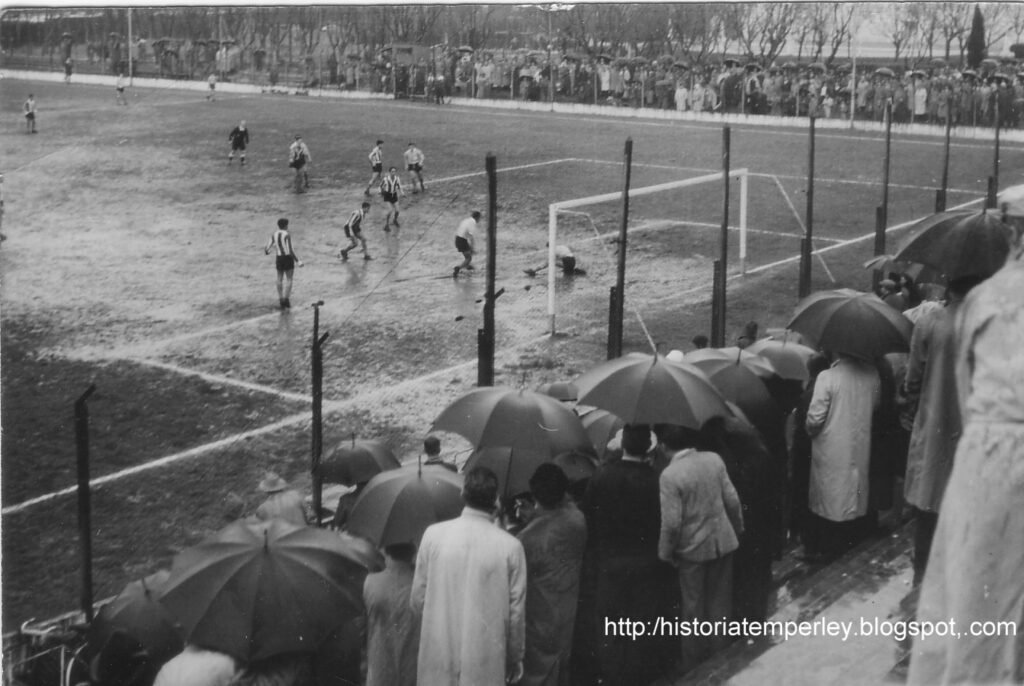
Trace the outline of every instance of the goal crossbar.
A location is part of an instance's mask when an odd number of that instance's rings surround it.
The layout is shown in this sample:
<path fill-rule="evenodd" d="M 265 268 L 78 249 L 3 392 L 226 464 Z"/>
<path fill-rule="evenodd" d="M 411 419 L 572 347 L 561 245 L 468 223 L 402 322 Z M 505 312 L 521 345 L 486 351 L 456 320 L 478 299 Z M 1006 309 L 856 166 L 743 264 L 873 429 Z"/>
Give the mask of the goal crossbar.
<path fill-rule="evenodd" d="M 549 205 L 548 274 L 548 313 L 550 321 L 550 334 L 555 335 L 556 298 L 555 293 L 557 225 L 558 213 L 580 207 L 622 199 L 622 191 L 608 193 L 556 202 Z M 746 273 L 747 239 L 747 216 L 748 168 L 741 168 L 729 171 L 729 179 L 738 179 L 741 185 L 740 190 L 739 226 L 740 233 L 739 246 L 740 273 Z M 630 199 L 722 180 L 724 172 L 716 172 L 710 174 L 638 188 L 630 188 L 628 195 Z"/>

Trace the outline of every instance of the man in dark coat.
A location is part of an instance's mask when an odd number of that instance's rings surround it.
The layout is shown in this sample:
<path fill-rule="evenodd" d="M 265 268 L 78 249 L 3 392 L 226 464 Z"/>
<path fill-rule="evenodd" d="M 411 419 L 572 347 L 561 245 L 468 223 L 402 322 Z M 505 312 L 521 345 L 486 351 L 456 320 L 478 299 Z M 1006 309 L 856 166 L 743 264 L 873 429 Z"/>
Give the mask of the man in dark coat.
<path fill-rule="evenodd" d="M 622 435 L 623 455 L 621 459 L 602 465 L 591 479 L 584 501 L 584 510 L 596 568 L 596 585 L 593 613 L 597 645 L 597 662 L 604 684 L 611 686 L 650 683 L 667 670 L 677 649 L 673 639 L 661 640 L 646 636 L 638 640 L 608 628 L 605 617 L 612 621 L 621 618 L 651 622 L 660 616 L 673 616 L 666 602 L 673 584 L 674 570 L 658 558 L 658 543 L 661 523 L 658 476 L 645 457 L 651 447 L 650 429 L 645 425 L 626 425 Z"/>

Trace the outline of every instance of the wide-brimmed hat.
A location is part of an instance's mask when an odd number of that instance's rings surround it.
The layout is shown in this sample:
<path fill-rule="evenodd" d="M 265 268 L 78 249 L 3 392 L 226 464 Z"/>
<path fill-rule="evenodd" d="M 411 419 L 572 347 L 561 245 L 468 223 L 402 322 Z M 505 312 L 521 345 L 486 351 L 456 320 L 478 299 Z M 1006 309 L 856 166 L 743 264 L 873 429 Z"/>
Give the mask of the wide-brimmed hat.
<path fill-rule="evenodd" d="M 278 492 L 287 489 L 289 483 L 277 474 L 272 472 L 268 472 L 262 481 L 261 480 L 258 486 L 258 490 L 268 493 Z"/>

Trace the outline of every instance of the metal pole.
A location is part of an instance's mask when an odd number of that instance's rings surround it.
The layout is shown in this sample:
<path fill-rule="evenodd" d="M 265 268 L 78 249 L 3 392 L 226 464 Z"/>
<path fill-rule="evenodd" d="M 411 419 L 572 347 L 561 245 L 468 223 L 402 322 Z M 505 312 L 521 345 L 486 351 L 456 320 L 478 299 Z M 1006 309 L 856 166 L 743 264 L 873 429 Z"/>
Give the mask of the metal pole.
<path fill-rule="evenodd" d="M 607 359 L 609 360 L 618 358 L 621 354 L 621 331 L 617 324 L 616 314 L 619 310 L 619 299 L 616 285 L 609 288 L 609 315 L 608 320 Z"/>
<path fill-rule="evenodd" d="M 809 130 L 809 148 L 805 235 L 804 239 L 801 243 L 801 257 L 798 292 L 801 298 L 810 293 L 810 283 L 812 267 L 813 211 L 813 201 L 815 169 L 815 118 L 811 116 Z"/>
<path fill-rule="evenodd" d="M 77 464 L 78 525 L 81 548 L 81 568 L 82 584 L 80 602 L 87 624 L 93 620 L 92 548 L 90 469 L 88 408 L 85 401 L 96 391 L 96 385 L 90 385 L 74 404 L 74 418 Z"/>
<path fill-rule="evenodd" d="M 614 314 L 616 339 L 614 343 L 614 348 L 617 352 L 617 356 L 622 354 L 625 287 L 626 256 L 628 241 L 629 207 L 629 197 L 631 181 L 631 167 L 633 144 L 632 137 L 626 139 L 624 149 L 624 175 L 622 201 L 622 215 L 618 243 L 616 282 L 616 297 Z"/>
<path fill-rule="evenodd" d="M 133 45 L 132 32 L 132 11 L 131 7 L 127 7 L 128 31 L 128 60 L 129 82 L 129 86 L 133 86 L 133 64 L 132 49 Z"/>
<path fill-rule="evenodd" d="M 711 318 L 711 343 L 713 347 L 723 347 L 725 338 L 722 323 L 724 318 L 721 315 L 722 300 L 721 293 L 721 286 L 723 270 L 721 260 L 714 260 L 713 265 L 713 278 L 712 295 Z"/>
<path fill-rule="evenodd" d="M 875 228 L 874 255 L 878 256 L 885 253 L 886 231 L 886 225 L 884 208 L 880 206 L 876 207 Z M 876 290 L 879 282 L 883 277 L 881 270 L 873 270 L 873 286 Z"/>
<path fill-rule="evenodd" d="M 944 212 L 946 207 L 947 199 L 950 153 L 950 142 L 951 136 L 952 116 L 947 114 L 945 133 L 943 165 L 941 187 L 936 202 L 936 212 Z"/>
<path fill-rule="evenodd" d="M 885 137 L 885 151 L 883 165 L 883 180 L 881 212 L 881 233 L 876 233 L 876 255 L 884 254 L 885 248 L 885 231 L 888 221 L 889 183 L 890 177 L 891 153 L 892 102 L 887 102 L 885 107 L 886 132 Z"/>
<path fill-rule="evenodd" d="M 322 379 L 323 375 L 322 358 L 322 344 L 327 338 L 329 334 L 325 333 L 321 338 L 319 334 L 319 308 L 325 303 L 321 300 L 313 303 L 314 316 L 313 323 L 312 348 L 312 425 L 311 468 L 314 521 L 317 527 L 321 525 L 322 486 L 323 480 L 320 470 L 322 451 Z"/>
<path fill-rule="evenodd" d="M 487 255 L 487 264 L 486 287 L 483 312 L 484 321 L 478 342 L 478 386 L 492 386 L 494 382 L 495 324 L 495 301 L 497 296 L 495 291 L 496 263 L 497 204 L 496 161 L 495 154 L 488 152 L 485 159 L 485 166 L 488 179 Z"/>
<path fill-rule="evenodd" d="M 720 233 L 720 254 L 719 259 L 721 266 L 720 291 L 719 295 L 720 299 L 718 310 L 720 339 L 717 344 L 720 347 L 724 345 L 726 314 L 727 310 L 726 301 L 726 276 L 728 272 L 728 249 L 729 243 L 728 234 L 730 199 L 730 174 L 731 132 L 730 127 L 726 126 L 723 129 L 722 150 L 723 186 L 723 212 Z"/>
<path fill-rule="evenodd" d="M 1001 115 L 999 104 L 998 93 L 995 102 L 995 138 L 992 181 L 992 186 L 986 206 L 990 208 L 996 207 L 996 196 L 999 186 L 1000 143 Z"/>

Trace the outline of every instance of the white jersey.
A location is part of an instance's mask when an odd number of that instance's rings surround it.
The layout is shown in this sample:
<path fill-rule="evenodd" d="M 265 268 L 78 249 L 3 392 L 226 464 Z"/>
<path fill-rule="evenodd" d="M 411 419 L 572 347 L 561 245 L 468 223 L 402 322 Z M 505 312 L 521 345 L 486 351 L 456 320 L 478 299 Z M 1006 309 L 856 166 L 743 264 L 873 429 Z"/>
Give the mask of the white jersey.
<path fill-rule="evenodd" d="M 423 164 L 425 157 L 421 150 L 416 147 L 409 147 L 404 153 L 406 165 Z"/>
<path fill-rule="evenodd" d="M 471 216 L 461 221 L 456 230 L 456 236 L 467 240 L 472 243 L 477 223 Z"/>

